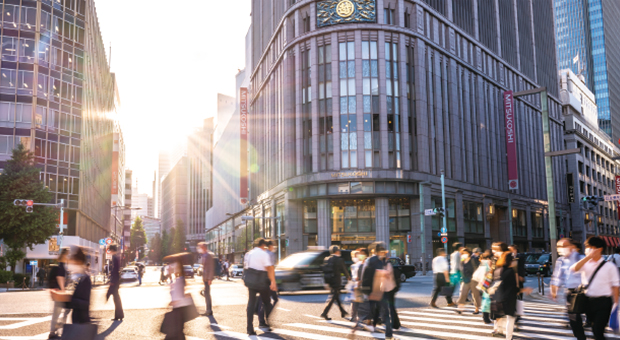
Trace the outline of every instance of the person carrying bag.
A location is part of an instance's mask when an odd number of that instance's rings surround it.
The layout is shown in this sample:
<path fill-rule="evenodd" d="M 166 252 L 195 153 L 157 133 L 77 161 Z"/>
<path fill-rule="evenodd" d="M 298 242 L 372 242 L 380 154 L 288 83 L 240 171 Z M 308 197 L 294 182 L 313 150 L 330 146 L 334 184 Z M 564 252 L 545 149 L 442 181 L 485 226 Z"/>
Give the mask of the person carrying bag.
<path fill-rule="evenodd" d="M 248 289 L 248 303 L 246 311 L 247 321 L 247 331 L 248 335 L 256 335 L 253 324 L 254 313 L 257 305 L 257 293 L 261 298 L 265 312 L 265 324 L 261 329 L 265 331 L 272 331 L 267 322 L 272 311 L 271 296 L 270 290 L 277 291 L 277 287 L 275 277 L 274 265 L 269 254 L 265 251 L 268 245 L 267 240 L 260 238 L 254 242 L 255 248 L 246 254 L 244 261 L 244 269 L 243 280 L 245 285 Z"/>

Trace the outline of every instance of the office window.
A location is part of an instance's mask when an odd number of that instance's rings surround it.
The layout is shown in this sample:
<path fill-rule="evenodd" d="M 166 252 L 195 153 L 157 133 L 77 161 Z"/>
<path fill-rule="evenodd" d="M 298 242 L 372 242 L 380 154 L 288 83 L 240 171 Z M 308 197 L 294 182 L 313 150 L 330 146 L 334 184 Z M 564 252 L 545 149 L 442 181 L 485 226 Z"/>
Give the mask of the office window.
<path fill-rule="evenodd" d="M 379 97 L 378 74 L 378 50 L 376 41 L 362 41 L 362 71 L 363 93 L 364 132 L 364 160 L 366 168 L 380 167 L 380 133 L 379 126 L 373 124 L 373 114 L 379 115 Z M 377 148 L 373 148 L 376 144 Z M 372 160 L 376 159 L 376 163 Z"/>
<path fill-rule="evenodd" d="M 332 86 L 332 64 L 331 43 L 323 46 L 318 47 L 318 64 L 319 92 L 319 132 L 320 138 L 319 142 L 320 158 L 320 170 L 333 170 L 333 129 Z"/>
<path fill-rule="evenodd" d="M 408 110 L 406 108 L 404 111 L 407 115 L 407 120 L 409 131 L 409 142 L 410 152 L 409 156 L 411 160 L 411 170 L 418 170 L 417 153 L 417 127 L 415 105 L 416 105 L 415 98 L 416 97 L 415 90 L 415 68 L 414 64 L 415 54 L 414 46 L 407 46 L 407 60 L 406 62 L 407 70 L 406 74 L 407 78 L 406 86 Z"/>
<path fill-rule="evenodd" d="M 305 51 L 302 51 L 302 114 L 303 136 L 303 167 L 304 173 L 308 173 L 312 172 L 312 123 L 311 104 L 312 100 L 311 95 L 311 58 L 310 49 L 306 49 Z"/>
<path fill-rule="evenodd" d="M 395 10 L 390 8 L 385 8 L 384 11 L 384 23 L 390 25 L 395 25 Z"/>
<path fill-rule="evenodd" d="M 535 238 L 542 238 L 544 237 L 543 224 L 542 214 L 540 213 L 532 212 L 531 214 L 532 226 L 532 236 Z"/>
<path fill-rule="evenodd" d="M 464 201 L 463 204 L 464 219 L 465 225 L 465 232 L 469 233 L 484 234 L 484 225 L 483 204 L 481 203 Z"/>
<path fill-rule="evenodd" d="M 7 69 L 1 69 L 0 87 L 7 88 L 15 88 L 16 85 L 17 73 L 15 70 Z"/>
<path fill-rule="evenodd" d="M 513 209 L 512 212 L 513 236 L 527 237 L 526 211 L 516 209 Z"/>
<path fill-rule="evenodd" d="M 17 59 L 17 51 L 18 45 L 17 43 L 18 39 L 13 37 L 6 36 L 2 36 L 2 60 L 9 61 L 16 61 Z"/>
<path fill-rule="evenodd" d="M 400 169 L 401 165 L 400 124 L 400 103 L 399 90 L 398 43 L 385 43 L 386 83 L 386 91 L 388 130 L 388 155 L 389 167 Z"/>
<path fill-rule="evenodd" d="M 355 77 L 356 73 L 355 68 L 355 46 L 354 42 L 339 43 L 339 68 L 340 90 L 340 116 L 341 138 L 341 168 L 357 168 L 357 118 Z"/>
<path fill-rule="evenodd" d="M 409 198 L 398 198 L 396 199 L 389 199 L 389 228 L 391 232 L 404 231 L 410 231 L 411 227 L 410 202 Z"/>
<path fill-rule="evenodd" d="M 28 7 L 23 6 L 21 9 L 21 23 L 20 25 L 22 30 L 34 30 L 36 26 L 37 10 L 36 8 Z"/>
<path fill-rule="evenodd" d="M 17 28 L 17 24 L 20 6 L 16 5 L 13 5 L 5 4 L 3 14 L 3 22 L 5 23 L 5 27 L 16 28 Z"/>

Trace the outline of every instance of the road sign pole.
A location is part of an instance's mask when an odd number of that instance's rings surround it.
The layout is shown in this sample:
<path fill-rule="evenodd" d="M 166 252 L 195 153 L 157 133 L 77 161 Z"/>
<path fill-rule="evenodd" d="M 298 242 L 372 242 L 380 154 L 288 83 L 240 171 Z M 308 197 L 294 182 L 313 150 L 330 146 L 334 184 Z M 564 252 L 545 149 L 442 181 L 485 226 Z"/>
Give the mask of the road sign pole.
<path fill-rule="evenodd" d="M 442 206 L 444 210 L 443 217 L 443 227 L 447 229 L 447 215 L 445 193 L 445 173 L 443 169 L 441 171 L 441 180 L 442 200 Z M 448 254 L 448 242 L 444 243 L 444 249 L 446 253 L 446 257 Z"/>
<path fill-rule="evenodd" d="M 59 252 L 62 248 L 63 239 L 64 229 L 64 199 L 61 199 L 60 202 L 61 206 L 60 207 L 60 223 L 59 242 Z"/>

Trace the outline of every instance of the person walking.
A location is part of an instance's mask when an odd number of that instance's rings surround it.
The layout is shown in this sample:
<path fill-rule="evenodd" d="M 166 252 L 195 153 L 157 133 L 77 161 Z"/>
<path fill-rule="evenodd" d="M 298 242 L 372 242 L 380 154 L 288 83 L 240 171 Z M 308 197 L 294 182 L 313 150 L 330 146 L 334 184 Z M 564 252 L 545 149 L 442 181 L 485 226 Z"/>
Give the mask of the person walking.
<path fill-rule="evenodd" d="M 224 259 L 222 265 L 222 270 L 223 270 L 226 277 L 226 281 L 230 281 L 229 272 L 229 263 L 227 259 Z"/>
<path fill-rule="evenodd" d="M 212 253 L 208 250 L 206 242 L 200 242 L 198 245 L 198 250 L 201 255 L 201 263 L 203 266 L 202 276 L 202 280 L 204 285 L 204 293 L 206 309 L 203 315 L 208 317 L 213 315 L 212 305 L 212 301 L 210 293 L 210 287 L 212 284 L 215 277 L 215 261 L 217 260 Z"/>
<path fill-rule="evenodd" d="M 50 294 L 54 291 L 65 292 L 66 276 L 67 275 L 66 264 L 68 260 L 69 252 L 69 248 L 63 248 L 60 252 L 58 259 L 58 265 L 51 267 L 49 277 L 49 287 L 51 291 Z M 65 324 L 70 310 L 66 308 L 66 303 L 54 301 L 53 313 L 52 314 L 50 333 L 48 339 L 60 339 L 60 337 L 57 333 L 60 324 Z M 63 315 L 61 323 L 58 322 L 62 312 Z"/>
<path fill-rule="evenodd" d="M 487 291 L 489 284 L 492 280 L 493 264 L 493 256 L 490 250 L 486 250 L 480 257 L 480 264 L 473 276 L 472 279 L 478 282 L 476 289 L 481 292 L 481 308 L 483 315 L 483 320 L 485 324 L 491 324 L 493 323 L 490 317 L 490 306 L 491 304 L 490 297 Z"/>
<path fill-rule="evenodd" d="M 469 292 L 471 291 L 475 310 L 473 314 L 478 315 L 481 303 L 481 299 L 480 294 L 477 288 L 478 281 L 474 280 L 473 276 L 479 265 L 476 259 L 471 257 L 471 251 L 467 248 L 463 248 L 461 251 L 461 273 L 462 273 L 459 299 L 457 313 L 461 314 L 463 309 L 464 309 Z"/>
<path fill-rule="evenodd" d="M 461 262 L 460 253 L 463 247 L 461 243 L 457 242 L 452 244 L 453 250 L 450 256 L 450 283 L 454 289 L 460 284 L 462 275 L 461 270 L 461 265 L 460 267 Z"/>
<path fill-rule="evenodd" d="M 574 293 L 581 283 L 581 273 L 575 272 L 571 272 L 570 268 L 584 257 L 577 250 L 577 248 L 572 240 L 567 238 L 563 238 L 557 242 L 557 251 L 560 256 L 556 262 L 551 280 L 551 296 L 554 301 L 556 300 L 560 287 L 565 286 L 565 292 L 566 302 L 567 308 L 570 302 L 570 294 Z M 586 336 L 584 330 L 582 317 L 580 313 L 568 313 L 568 308 L 567 312 L 570 326 L 577 340 L 586 340 Z"/>
<path fill-rule="evenodd" d="M 258 310 L 259 324 L 259 328 L 268 328 L 265 317 L 265 310 L 263 305 L 262 300 L 258 299 Z M 275 267 L 276 260 L 275 249 L 276 244 L 275 240 L 266 240 L 268 244 L 267 250 L 266 251 L 268 254 L 272 263 L 273 263 Z M 270 297 L 272 301 L 272 311 L 279 300 L 278 296 L 278 292 L 271 290 L 270 292 L 271 296 Z"/>
<path fill-rule="evenodd" d="M 248 335 L 256 335 L 253 324 L 254 313 L 257 305 L 257 293 L 261 298 L 265 311 L 265 321 L 269 319 L 272 309 L 270 298 L 271 294 L 270 291 L 277 291 L 277 287 L 275 277 L 274 264 L 266 251 L 267 247 L 266 239 L 258 238 L 254 243 L 254 248 L 244 256 L 244 282 L 248 290 L 248 303 L 246 311 L 247 321 L 247 331 Z M 266 322 L 262 330 L 267 331 L 271 331 L 270 325 Z"/>
<path fill-rule="evenodd" d="M 92 283 L 90 276 L 85 273 L 86 267 L 86 256 L 84 250 L 78 246 L 76 251 L 69 259 L 69 269 L 72 274 L 72 279 L 76 284 L 73 293 L 68 292 L 64 290 L 51 290 L 53 301 L 61 303 L 69 303 L 72 310 L 72 324 L 79 324 L 90 323 L 91 319 L 89 314 Z"/>
<path fill-rule="evenodd" d="M 37 276 L 38 282 L 39 287 L 42 287 L 44 283 L 46 275 L 46 271 L 44 267 L 40 267 L 37 272 Z"/>
<path fill-rule="evenodd" d="M 438 308 L 436 304 L 437 297 L 438 297 L 444 286 L 450 286 L 450 278 L 448 261 L 446 259 L 446 253 L 443 247 L 436 250 L 437 255 L 432 262 L 432 267 L 434 279 L 434 286 L 431 299 L 430 306 L 434 308 Z M 452 300 L 452 294 L 446 296 L 446 300 L 449 306 L 453 306 L 455 305 Z"/>
<path fill-rule="evenodd" d="M 619 268 L 620 271 L 620 247 L 615 247 L 614 249 L 614 253 L 609 260 L 609 262 L 611 262 Z"/>
<path fill-rule="evenodd" d="M 186 293 L 185 289 L 186 285 L 185 275 L 183 273 L 183 267 L 193 262 L 193 255 L 189 253 L 181 253 L 167 256 L 163 259 L 171 263 L 171 268 L 176 275 L 176 278 L 170 286 L 170 290 L 172 311 L 166 313 L 160 330 L 167 335 L 164 340 L 185 340 L 184 328 L 184 324 L 196 318 L 198 314 L 191 295 Z"/>
<path fill-rule="evenodd" d="M 470 256 L 478 262 L 478 263 L 480 262 L 480 258 L 482 254 L 482 252 L 481 248 L 477 247 L 475 248 L 474 248 L 472 252 L 472 256 Z"/>
<path fill-rule="evenodd" d="M 110 266 L 110 285 L 106 295 L 106 301 L 109 300 L 109 296 L 113 296 L 114 306 L 115 304 L 115 312 L 114 316 L 113 321 L 122 321 L 124 318 L 124 312 L 123 310 L 119 292 L 120 284 L 120 258 L 117 253 L 118 248 L 114 244 L 109 246 L 109 249 L 112 255 L 112 260 Z"/>
<path fill-rule="evenodd" d="M 342 276 L 345 275 L 347 280 L 351 280 L 351 276 L 349 274 L 343 259 L 341 257 L 341 252 L 339 247 L 335 245 L 330 247 L 330 256 L 325 259 L 323 267 L 325 282 L 330 288 L 330 294 L 324 309 L 320 317 L 326 320 L 332 320 L 327 316 L 334 302 L 336 303 L 340 311 L 342 318 L 345 318 L 348 314 L 342 306 L 340 299 L 340 292 L 342 288 Z"/>
<path fill-rule="evenodd" d="M 360 248 L 353 252 L 352 253 L 352 259 L 354 263 L 351 266 L 351 281 L 350 285 L 351 295 L 351 317 L 349 321 L 356 322 L 359 316 L 358 311 L 360 303 L 363 302 L 363 298 L 359 289 L 360 275 L 360 269 L 363 265 L 364 261 L 367 256 L 367 250 L 364 248 Z"/>
<path fill-rule="evenodd" d="M 617 267 L 612 262 L 607 262 L 602 258 L 602 253 L 606 245 L 605 241 L 599 237 L 593 236 L 587 239 L 585 243 L 586 251 L 586 256 L 570 267 L 570 272 L 581 274 L 581 286 L 587 286 L 586 295 L 588 300 L 586 307 L 586 315 L 591 324 L 593 336 L 597 340 L 605 340 L 605 329 L 608 324 L 613 305 L 618 303 L 620 280 Z"/>
<path fill-rule="evenodd" d="M 504 332 L 506 340 L 511 340 L 514 329 L 517 298 L 519 292 L 519 288 L 515 269 L 512 266 L 512 254 L 505 243 L 501 242 L 497 242 L 493 244 L 492 249 L 497 260 L 493 274 L 493 286 L 488 289 L 491 297 L 491 316 L 495 321 L 494 328 L 492 332 L 493 337 Z"/>

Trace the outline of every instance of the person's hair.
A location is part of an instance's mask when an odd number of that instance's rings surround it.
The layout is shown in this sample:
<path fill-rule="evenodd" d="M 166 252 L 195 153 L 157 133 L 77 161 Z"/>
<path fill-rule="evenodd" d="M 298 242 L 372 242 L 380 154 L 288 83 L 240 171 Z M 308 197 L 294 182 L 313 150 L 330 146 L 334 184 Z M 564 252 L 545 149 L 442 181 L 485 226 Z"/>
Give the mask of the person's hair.
<path fill-rule="evenodd" d="M 59 263 L 64 257 L 65 257 L 69 255 L 70 250 L 71 249 L 67 247 L 63 247 L 60 251 L 58 258 Z"/>
<path fill-rule="evenodd" d="M 614 250 L 614 251 L 616 254 L 620 254 L 620 247 L 616 247 Z"/>
<path fill-rule="evenodd" d="M 359 248 L 358 251 L 358 253 L 361 253 L 367 256 L 368 256 L 369 253 L 367 248 Z"/>
<path fill-rule="evenodd" d="M 492 252 L 490 250 L 486 250 L 480 257 L 481 259 L 486 260 L 491 259 L 492 257 Z"/>
<path fill-rule="evenodd" d="M 340 248 L 336 245 L 332 245 L 330 248 L 330 254 L 334 254 L 340 251 Z"/>
<path fill-rule="evenodd" d="M 436 255 L 438 256 L 442 256 L 440 255 L 445 254 L 445 249 L 443 248 L 438 248 L 436 251 Z"/>
<path fill-rule="evenodd" d="M 116 252 L 118 249 L 116 244 L 111 244 L 113 245 L 109 245 L 108 249 L 113 252 Z"/>
<path fill-rule="evenodd" d="M 591 236 L 586 240 L 585 245 L 590 247 L 599 248 L 605 248 L 606 245 L 605 241 L 601 238 L 596 236 Z"/>
<path fill-rule="evenodd" d="M 371 253 L 373 253 L 377 254 L 382 251 L 385 251 L 386 249 L 385 245 L 383 242 L 377 241 L 372 243 L 371 244 L 368 248 Z"/>
<path fill-rule="evenodd" d="M 503 267 L 508 266 L 511 264 L 512 260 L 512 253 L 511 253 L 507 251 L 503 251 L 496 263 L 496 267 Z"/>
<path fill-rule="evenodd" d="M 481 248 L 477 247 L 473 249 L 473 253 L 480 253 L 482 252 Z"/>
<path fill-rule="evenodd" d="M 460 242 L 454 242 L 452 246 L 454 250 L 458 251 L 459 249 L 460 247 L 461 249 L 462 245 Z"/>
<path fill-rule="evenodd" d="M 518 254 L 519 250 L 519 249 L 517 245 L 515 244 L 513 244 L 509 246 L 509 248 L 513 248 Z"/>
<path fill-rule="evenodd" d="M 353 258 L 357 257 L 357 256 L 359 252 L 357 250 L 353 250 L 351 253 L 351 257 Z"/>
<path fill-rule="evenodd" d="M 266 240 L 263 238 L 257 238 L 254 242 L 254 246 L 257 247 L 261 247 L 266 246 L 268 245 Z"/>
<path fill-rule="evenodd" d="M 81 247 L 78 247 L 76 251 L 71 257 L 72 260 L 81 264 L 85 264 L 86 262 L 86 255 L 84 251 Z"/>
<path fill-rule="evenodd" d="M 508 247 L 506 243 L 502 242 L 496 242 L 492 244 L 493 249 L 494 248 L 499 248 L 501 252 L 506 252 L 508 251 Z"/>
<path fill-rule="evenodd" d="M 268 239 L 266 240 L 267 244 L 267 247 L 276 246 L 276 241 L 272 239 Z"/>
<path fill-rule="evenodd" d="M 582 249 L 583 248 L 581 243 L 575 240 L 571 240 L 571 244 L 576 247 L 577 251 L 581 251 Z"/>
<path fill-rule="evenodd" d="M 472 254 L 471 250 L 469 248 L 465 247 L 463 248 L 462 248 L 460 252 L 461 254 L 466 253 L 468 253 L 470 255 Z"/>

